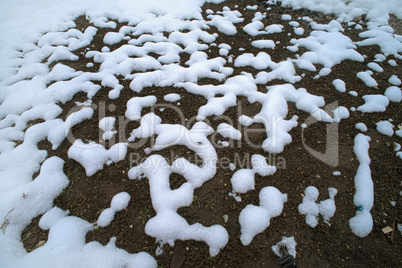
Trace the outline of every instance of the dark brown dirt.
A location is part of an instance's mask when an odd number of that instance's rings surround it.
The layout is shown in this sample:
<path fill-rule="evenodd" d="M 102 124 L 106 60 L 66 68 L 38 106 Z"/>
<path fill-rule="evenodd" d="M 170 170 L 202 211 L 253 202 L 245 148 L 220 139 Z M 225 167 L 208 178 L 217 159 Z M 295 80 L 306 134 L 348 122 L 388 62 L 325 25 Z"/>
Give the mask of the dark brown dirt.
<path fill-rule="evenodd" d="M 91 177 L 87 177 L 83 166 L 67 157 L 67 152 L 71 144 L 66 140 L 57 151 L 52 151 L 49 143 L 44 141 L 39 144 L 40 149 L 48 150 L 50 156 L 57 155 L 66 161 L 64 170 L 70 181 L 70 185 L 55 201 L 55 205 L 90 222 L 95 222 L 103 209 L 109 207 L 112 196 L 123 191 L 128 192 L 132 198 L 127 209 L 118 213 L 110 226 L 87 233 L 87 242 L 95 240 L 105 245 L 113 236 L 117 237 L 117 246 L 131 253 L 145 251 L 154 256 L 161 267 L 277 267 L 277 258 L 270 248 L 285 236 L 294 236 L 297 246 L 297 261 L 300 267 L 402 267 L 402 235 L 397 229 L 385 235 L 381 228 L 402 223 L 400 185 L 402 174 L 401 159 L 397 158 L 393 149 L 393 142 L 402 143 L 402 139 L 396 136 L 388 137 L 378 133 L 375 129 L 375 122 L 392 118 L 395 124 L 402 123 L 401 104 L 390 103 L 385 113 L 363 114 L 359 112 L 351 112 L 351 117 L 338 123 L 339 163 L 337 167 L 328 166 L 307 152 L 305 145 L 324 152 L 326 147 L 327 125 L 322 123 L 313 124 L 304 131 L 304 143 L 300 125 L 290 132 L 293 140 L 280 155 L 268 155 L 260 148 L 254 148 L 267 137 L 260 123 L 245 128 L 238 124 L 239 113 L 253 116 L 259 112 L 261 105 L 249 103 L 245 98 L 239 97 L 237 106 L 227 110 L 223 116 L 208 118 L 209 123 L 215 130 L 219 123 L 232 121 L 243 135 L 242 141 L 232 141 L 229 147 L 215 146 L 222 165 L 215 177 L 196 190 L 193 205 L 177 210 L 190 224 L 198 222 L 207 226 L 219 223 L 226 228 L 230 238 L 226 247 L 214 258 L 210 257 L 206 243 L 193 241 L 176 241 L 174 248 L 164 247 L 165 252 L 159 256 L 155 256 L 156 245 L 155 239 L 146 235 L 144 229 L 146 221 L 155 215 L 150 198 L 147 178 L 135 181 L 128 180 L 127 173 L 131 166 L 144 160 L 147 156 L 143 149 L 151 146 L 155 137 L 130 143 L 127 160 L 106 167 Z M 179 123 L 191 128 L 199 107 L 207 102 L 203 97 L 187 93 L 183 88 L 146 88 L 140 93 L 135 93 L 128 88 L 130 81 L 120 79 L 124 88 L 118 100 L 110 100 L 107 96 L 109 88 L 102 88 L 93 99 L 93 103 L 98 105 L 94 118 L 74 127 L 72 133 L 77 138 L 101 142 L 98 124 L 101 116 L 124 116 L 127 101 L 134 96 L 155 95 L 162 106 L 143 109 L 143 115 L 152 111 L 162 118 L 163 123 Z M 397 59 L 398 67 L 390 67 L 386 61 L 378 64 L 385 69 L 383 73 L 375 73 L 374 77 L 379 83 L 378 88 L 369 88 L 356 78 L 356 73 L 367 68 L 366 64 L 373 60 L 379 49 L 374 47 L 358 47 L 358 52 L 367 56 L 364 63 L 345 61 L 332 68 L 332 73 L 319 79 L 311 79 L 315 74 L 302 70 L 296 70 L 299 75 L 305 72 L 305 77 L 295 84 L 295 88 L 306 88 L 309 93 L 323 96 L 327 104 L 334 102 L 349 108 L 363 104 L 361 97 L 366 94 L 382 93 L 389 86 L 388 79 L 392 74 L 402 75 L 401 61 Z M 360 132 L 353 127 L 359 122 L 363 122 L 369 127 L 371 168 L 375 192 L 372 214 L 374 221 L 374 227 L 370 235 L 362 239 L 355 236 L 350 229 L 347 221 L 355 215 L 356 209 L 353 204 L 354 178 L 358 164 L 353 151 L 353 138 Z M 281 216 L 272 219 L 269 227 L 261 234 L 257 235 L 249 246 L 243 246 L 240 242 L 239 212 L 248 204 L 258 204 L 258 192 L 266 186 L 273 186 L 289 196 Z M 243 195 L 240 204 L 227 194 L 231 191 L 230 179 L 233 173 L 229 168 L 229 163 L 236 163 L 236 169 L 240 168 L 244 158 L 249 160 L 252 154 L 264 154 L 269 163 L 279 168 L 274 175 L 266 177 L 256 176 L 255 190 Z M 304 190 L 309 184 L 317 187 L 320 193 L 318 202 L 328 198 L 327 187 L 334 187 L 339 191 L 335 198 L 337 210 L 329 225 L 325 224 L 321 217 L 317 228 L 310 228 L 305 222 L 304 216 L 298 213 Z M 215 43 L 226 43 L 232 46 L 231 52 L 235 57 L 241 54 L 240 48 L 255 54 L 260 51 L 250 45 L 251 41 L 268 37 L 264 36 L 251 37 L 240 29 L 252 20 L 255 11 L 244 10 L 247 5 L 258 4 L 262 13 L 266 8 L 261 1 L 239 1 L 226 2 L 220 5 L 207 4 L 202 8 L 206 18 L 205 9 L 222 10 L 223 5 L 239 10 L 245 19 L 243 23 L 237 25 L 239 30 L 237 36 L 227 36 L 220 33 Z M 309 16 L 319 23 L 328 23 L 334 17 L 304 10 L 293 10 L 272 5 L 264 24 L 282 23 L 281 14 L 291 14 L 293 18 Z M 295 55 L 285 48 L 291 38 L 296 38 L 291 27 L 286 25 L 283 33 L 270 35 L 269 39 L 280 42 L 273 51 L 267 50 L 273 61 L 278 62 Z M 37 216 L 21 236 L 27 251 L 32 251 L 38 243 L 47 239 L 47 233 L 39 228 Z M 158 152 L 170 162 L 179 157 L 185 157 L 193 163 L 200 163 L 199 158 L 184 146 L 175 146 Z M 126 141 L 133 129 L 139 126 L 138 122 L 127 121 L 119 124 L 119 137 L 104 145 L 108 148 L 116 142 Z M 163 96 L 173 91 L 182 95 L 178 108 L 184 115 L 183 119 L 163 100 Z M 89 60 L 81 55 L 83 49 L 75 52 L 81 59 L 75 62 L 62 62 L 76 69 L 94 72 L 98 71 L 99 65 L 89 68 L 85 67 Z M 345 80 L 348 90 L 358 91 L 359 97 L 336 91 L 331 83 L 336 77 Z M 79 93 L 73 100 L 62 105 L 64 112 L 60 117 L 65 119 L 77 101 L 86 101 L 85 94 Z M 108 30 L 100 29 L 90 48 L 100 51 L 103 46 L 103 36 Z M 289 116 L 298 115 L 300 124 L 308 118 L 307 114 L 296 109 L 293 104 L 289 104 Z M 172 190 L 178 187 L 186 180 L 175 173 L 171 178 Z M 235 68 L 234 76 L 244 71 L 257 75 L 258 71 L 251 68 Z M 345 32 L 353 41 L 359 41 L 358 31 L 350 29 Z M 90 24 L 81 16 L 77 21 L 77 29 L 84 29 Z M 299 21 L 306 31 L 302 37 L 307 37 L 311 31 L 306 21 Z M 211 143 L 225 139 L 216 133 L 210 136 Z M 210 58 L 219 57 L 217 48 L 207 52 Z M 203 79 L 199 84 L 218 84 L 217 80 Z M 272 85 L 285 82 L 274 80 L 266 85 Z M 333 171 L 341 171 L 341 176 L 333 176 Z M 395 208 L 389 204 L 391 200 L 397 201 Z M 182 64 L 189 57 L 183 53 Z M 228 215 L 228 223 L 222 218 L 224 214 Z M 259 90 L 266 92 L 265 86 L 259 86 Z M 215 33 L 216 29 L 212 27 L 208 32 Z M 112 51 L 123 43 L 111 47 Z"/>

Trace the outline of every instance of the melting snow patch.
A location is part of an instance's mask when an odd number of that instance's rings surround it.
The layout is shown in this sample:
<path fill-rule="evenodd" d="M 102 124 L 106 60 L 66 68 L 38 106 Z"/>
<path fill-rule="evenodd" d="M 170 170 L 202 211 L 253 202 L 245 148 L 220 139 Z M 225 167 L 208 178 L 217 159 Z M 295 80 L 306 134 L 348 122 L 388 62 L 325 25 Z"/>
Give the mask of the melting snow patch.
<path fill-rule="evenodd" d="M 152 136 L 155 132 L 156 127 L 161 124 L 161 118 L 153 113 L 148 113 L 141 118 L 140 123 L 140 127 L 137 128 L 132 131 L 130 136 L 128 139 L 130 142 L 140 138 L 147 138 Z"/>
<path fill-rule="evenodd" d="M 352 96 L 357 97 L 358 95 L 359 94 L 355 91 L 349 91 L 349 94 Z"/>
<path fill-rule="evenodd" d="M 383 112 L 387 109 L 386 108 L 389 104 L 389 99 L 383 95 L 377 94 L 373 94 L 375 95 L 365 95 L 361 98 L 363 98 L 365 102 L 365 104 L 358 107 L 357 110 L 362 112 L 364 113 Z"/>
<path fill-rule="evenodd" d="M 379 73 L 383 72 L 384 71 L 382 67 L 376 63 L 374 62 L 370 62 L 372 63 L 368 63 L 367 66 L 374 71 L 378 72 Z"/>
<path fill-rule="evenodd" d="M 372 78 L 370 73 L 366 71 L 367 72 L 360 72 L 355 75 L 360 79 L 369 87 L 377 87 L 378 85 L 378 84 L 374 78 Z"/>
<path fill-rule="evenodd" d="M 391 102 L 395 102 L 397 103 L 401 102 L 402 98 L 402 92 L 400 88 L 395 86 L 391 86 L 386 89 L 384 94 Z"/>
<path fill-rule="evenodd" d="M 175 93 L 171 93 L 169 94 L 168 94 L 164 96 L 164 100 L 170 102 L 176 102 L 180 100 L 181 98 L 181 96 L 179 94 Z"/>
<path fill-rule="evenodd" d="M 339 122 L 342 120 L 340 119 L 345 119 L 349 118 L 350 115 L 348 109 L 342 106 L 338 106 L 333 112 L 334 116 L 333 118 L 333 122 Z"/>
<path fill-rule="evenodd" d="M 112 221 L 113 220 L 116 213 L 127 208 L 129 202 L 131 198 L 129 194 L 125 192 L 121 192 L 121 193 L 115 195 L 112 200 L 110 208 L 108 208 L 102 211 L 96 223 L 97 225 L 101 227 L 105 227 L 109 225 Z"/>
<path fill-rule="evenodd" d="M 325 223 L 329 225 L 330 225 L 329 220 L 334 216 L 336 209 L 335 202 L 334 198 L 337 193 L 337 189 L 330 187 L 329 189 L 328 187 L 329 198 L 320 202 L 318 205 L 320 214 L 322 215 Z"/>
<path fill-rule="evenodd" d="M 312 186 L 308 186 L 305 190 L 304 192 L 305 196 L 304 196 L 301 204 L 299 204 L 298 209 L 299 213 L 305 215 L 305 219 L 306 223 L 307 224 L 313 228 L 318 224 L 317 216 L 319 215 L 319 208 L 317 204 L 316 205 L 316 201 L 319 195 L 319 193 L 316 187 Z"/>
<path fill-rule="evenodd" d="M 304 29 L 300 27 L 296 27 L 298 28 L 294 28 L 294 33 L 297 35 L 303 35 L 304 33 Z"/>
<path fill-rule="evenodd" d="M 371 177 L 371 171 L 369 166 L 370 162 L 369 153 L 368 155 L 370 137 L 361 134 L 357 134 L 354 141 L 354 152 L 359 162 L 359 165 L 354 179 L 356 192 L 354 196 L 353 202 L 357 209 L 355 216 L 349 220 L 349 226 L 354 234 L 360 237 L 365 237 L 370 233 L 373 227 L 373 220 L 370 211 L 373 206 L 374 198 L 374 186 Z"/>
<path fill-rule="evenodd" d="M 223 147 L 229 147 L 230 145 L 230 143 L 226 141 L 220 141 L 220 139 L 217 143 L 217 144 L 222 146 Z"/>
<path fill-rule="evenodd" d="M 99 128 L 103 130 L 104 132 L 103 136 L 103 140 L 108 140 L 112 138 L 117 132 L 118 131 L 113 131 L 114 126 L 116 119 L 113 117 L 105 117 L 99 121 Z"/>
<path fill-rule="evenodd" d="M 356 125 L 355 123 L 355 128 L 363 132 L 367 132 L 368 128 L 367 127 L 364 123 L 357 123 Z"/>
<path fill-rule="evenodd" d="M 401 80 L 397 77 L 399 76 L 393 75 L 388 79 L 388 81 L 389 83 L 395 86 L 400 86 L 401 84 Z"/>
<path fill-rule="evenodd" d="M 183 184 L 177 189 L 171 190 L 169 184 L 169 177 L 172 171 L 170 166 L 162 156 L 158 155 L 151 155 L 141 166 L 145 175 L 149 180 L 152 202 L 157 215 L 149 220 L 146 224 L 145 229 L 146 234 L 156 238 L 161 245 L 168 243 L 172 248 L 176 239 L 185 240 L 193 239 L 199 241 L 203 241 L 210 246 L 210 256 L 216 256 L 219 252 L 228 242 L 228 234 L 225 228 L 219 225 L 214 225 L 209 227 L 205 227 L 198 223 L 190 225 L 176 212 L 178 208 L 188 206 L 192 203 L 193 199 L 194 187 L 190 181 Z M 201 177 L 210 177 L 208 173 L 202 172 L 197 172 L 197 174 L 191 173 L 194 178 Z M 185 178 L 188 176 L 183 174 Z M 188 171 L 194 169 L 187 169 Z M 157 254 L 162 252 L 158 251 Z"/>
<path fill-rule="evenodd" d="M 245 193 L 251 190 L 255 190 L 254 185 L 255 181 L 254 180 L 255 173 L 256 172 L 251 169 L 240 169 L 234 173 L 231 179 L 232 189 L 234 194 L 243 193 Z"/>
<path fill-rule="evenodd" d="M 250 35 L 251 36 L 256 36 L 262 34 L 266 34 L 266 32 L 260 30 L 264 28 L 264 24 L 260 21 L 254 21 L 248 24 L 243 27 L 243 31 Z"/>
<path fill-rule="evenodd" d="M 328 32 L 322 31 L 313 31 L 307 38 L 293 39 L 289 43 L 305 48 L 310 51 L 304 53 L 297 59 L 295 61 L 298 67 L 310 71 L 316 71 L 314 64 L 320 64 L 327 68 L 331 68 L 335 65 L 340 63 L 345 60 L 351 60 L 361 62 L 365 59 L 354 49 L 356 48 L 351 39 L 339 32 L 335 31 Z"/>
<path fill-rule="evenodd" d="M 332 84 L 334 85 L 335 89 L 342 93 L 346 91 L 346 85 L 344 81 L 340 79 L 337 79 L 333 80 Z"/>
<path fill-rule="evenodd" d="M 258 206 L 253 205 L 249 204 L 241 211 L 239 217 L 239 221 L 241 228 L 241 235 L 240 239 L 243 245 L 248 246 L 256 235 L 265 231 L 265 229 L 269 227 L 271 218 L 279 216 L 282 212 L 284 203 L 287 201 L 287 195 L 280 192 L 276 187 L 269 186 L 262 189 L 259 194 L 260 205 Z"/>
<path fill-rule="evenodd" d="M 376 123 L 376 128 L 378 132 L 384 135 L 388 136 L 392 136 L 394 134 L 394 130 L 393 129 L 394 125 L 393 125 L 388 121 L 381 121 Z"/>
<path fill-rule="evenodd" d="M 283 239 L 273 246 L 272 247 L 273 252 L 279 257 L 282 257 L 280 250 L 283 247 L 287 249 L 287 252 L 295 258 L 296 256 L 296 248 L 297 244 L 294 238 L 295 237 L 283 237 L 281 238 Z"/>
<path fill-rule="evenodd" d="M 273 24 L 268 26 L 265 28 L 266 33 L 268 34 L 281 33 L 284 27 L 283 25 L 277 24 Z"/>
<path fill-rule="evenodd" d="M 322 68 L 319 72 L 319 76 L 326 76 L 330 74 L 332 70 L 329 68 Z"/>
<path fill-rule="evenodd" d="M 242 136 L 241 132 L 230 125 L 226 123 L 222 123 L 218 125 L 217 131 L 222 137 L 236 140 L 240 140 Z"/>
<path fill-rule="evenodd" d="M 257 48 L 260 49 L 273 49 L 275 48 L 275 44 L 274 41 L 270 40 L 256 40 L 251 43 L 252 46 Z"/>
<path fill-rule="evenodd" d="M 135 254 L 130 254 L 124 250 L 115 247 L 116 237 L 111 238 L 109 243 L 104 246 L 95 240 L 86 244 L 85 239 L 88 232 L 94 229 L 94 225 L 80 218 L 71 216 L 67 216 L 67 213 L 59 208 L 55 207 L 45 214 L 40 220 L 39 225 L 43 230 L 49 230 L 48 240 L 42 247 L 29 253 L 23 257 L 16 263 L 18 267 L 26 267 L 34 265 L 33 267 L 57 267 L 61 265 L 65 266 L 86 267 L 94 266 L 99 267 L 138 267 L 138 265 L 149 268 L 158 266 L 156 260 L 147 253 L 143 252 Z"/>
<path fill-rule="evenodd" d="M 255 121 L 251 118 L 245 115 L 241 115 L 239 118 L 239 123 L 243 126 L 247 127 L 252 125 L 254 122 Z"/>
<path fill-rule="evenodd" d="M 225 16 L 217 15 L 208 15 L 207 18 L 211 20 L 206 22 L 208 23 L 207 24 L 215 27 L 221 32 L 227 35 L 235 35 L 237 32 L 236 28 L 234 25 L 235 23 L 239 23 L 243 21 L 244 19 L 239 17 L 241 17 L 241 13 L 237 11 L 232 11 L 228 8 L 224 8 L 225 10 L 221 13 Z"/>
<path fill-rule="evenodd" d="M 390 66 L 394 67 L 398 65 L 397 64 L 395 60 L 389 60 L 388 62 Z"/>
<path fill-rule="evenodd" d="M 335 213 L 336 209 L 334 198 L 337 193 L 336 189 L 332 187 L 328 188 L 329 195 L 329 199 L 321 201 L 318 205 L 315 201 L 318 199 L 319 193 L 316 187 L 312 186 L 307 186 L 304 192 L 305 194 L 301 204 L 299 204 L 298 209 L 300 213 L 305 215 L 305 219 L 306 223 L 313 228 L 317 226 L 318 222 L 317 218 L 320 213 L 323 216 L 324 222 L 330 225 L 329 221 Z"/>
<path fill-rule="evenodd" d="M 293 128 L 297 126 L 297 115 L 288 120 L 284 119 L 288 113 L 287 106 L 287 100 L 295 103 L 297 109 L 304 111 L 313 116 L 316 120 L 324 122 L 333 122 L 333 120 L 324 110 L 320 109 L 325 103 L 323 98 L 310 94 L 303 88 L 296 90 L 291 84 L 286 84 L 284 85 L 280 85 L 268 87 L 268 92 L 264 98 L 261 98 L 262 107 L 260 112 L 254 117 L 254 122 L 259 123 L 263 123 L 267 132 L 267 138 L 262 145 L 265 151 L 273 153 L 279 153 L 284 150 L 284 146 L 290 143 L 292 139 L 288 132 Z M 269 131 L 274 128 L 277 131 Z"/>
<path fill-rule="evenodd" d="M 242 194 L 255 189 L 255 172 L 261 176 L 266 176 L 273 175 L 276 171 L 276 167 L 268 164 L 264 156 L 256 154 L 254 154 L 251 158 L 252 169 L 240 169 L 234 173 L 231 179 L 232 188 L 232 192 L 229 196 L 233 196 L 239 203 L 242 199 L 236 195 L 238 194 Z"/>
<path fill-rule="evenodd" d="M 144 107 L 150 107 L 156 104 L 157 98 L 154 96 L 147 96 L 145 97 L 134 97 L 130 99 L 127 103 L 127 109 L 125 115 L 125 116 L 131 120 L 139 120 L 141 117 L 141 112 Z"/>
<path fill-rule="evenodd" d="M 110 160 L 113 162 L 118 162 L 124 159 L 127 153 L 127 143 L 118 143 L 114 145 L 108 150 L 107 150 L 101 145 L 94 142 L 87 143 L 83 143 L 82 140 L 78 139 L 74 143 L 68 150 L 68 157 L 75 160 L 81 164 L 85 168 L 87 176 L 92 176 L 99 170 L 103 169 L 104 164 Z"/>
<path fill-rule="evenodd" d="M 236 67 L 241 67 L 250 66 L 258 70 L 265 69 L 269 67 L 273 68 L 275 65 L 275 63 L 271 61 L 271 57 L 265 52 L 259 52 L 256 57 L 250 53 L 246 53 L 241 55 L 236 58 L 234 65 Z"/>
<path fill-rule="evenodd" d="M 249 6 L 249 5 L 245 8 L 248 10 L 257 10 L 258 9 L 258 5 Z"/>

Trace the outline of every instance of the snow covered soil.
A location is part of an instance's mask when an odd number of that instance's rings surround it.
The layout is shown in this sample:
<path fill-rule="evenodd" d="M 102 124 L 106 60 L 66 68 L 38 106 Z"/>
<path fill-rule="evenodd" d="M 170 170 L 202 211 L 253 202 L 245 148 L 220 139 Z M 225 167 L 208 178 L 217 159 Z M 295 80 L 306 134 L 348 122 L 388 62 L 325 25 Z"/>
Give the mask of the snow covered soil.
<path fill-rule="evenodd" d="M 156 267 L 158 263 L 167 266 L 182 254 L 178 247 L 185 245 L 186 265 L 243 265 L 275 263 L 275 248 L 252 259 L 235 257 L 228 252 L 255 252 L 264 247 L 271 248 L 284 236 L 290 236 L 292 254 L 305 262 L 314 246 L 310 238 L 313 227 L 328 232 L 319 237 L 331 240 L 331 232 L 356 248 L 367 239 L 381 238 L 381 244 L 398 239 L 400 248 L 400 234 L 395 231 L 400 193 L 400 165 L 402 157 L 401 73 L 402 39 L 388 24 L 389 12 L 402 18 L 402 9 L 393 2 L 353 1 L 348 5 L 334 0 L 263 2 L 254 6 L 240 2 L 205 1 L 180 1 L 127 2 L 122 0 L 115 3 L 89 1 L 82 5 L 73 1 L 27 4 L 17 12 L 18 2 L 1 4 L 8 14 L 0 22 L 2 39 L 0 54 L 4 60 L 0 74 L 0 222 L 0 267 Z M 285 9 L 289 6 L 334 14 L 330 15 Z M 342 264 L 350 264 L 349 253 L 337 260 Z M 386 236 L 380 230 L 388 225 L 394 229 Z M 35 7 L 39 14 L 27 13 Z M 366 249 L 373 256 L 374 246 Z"/>

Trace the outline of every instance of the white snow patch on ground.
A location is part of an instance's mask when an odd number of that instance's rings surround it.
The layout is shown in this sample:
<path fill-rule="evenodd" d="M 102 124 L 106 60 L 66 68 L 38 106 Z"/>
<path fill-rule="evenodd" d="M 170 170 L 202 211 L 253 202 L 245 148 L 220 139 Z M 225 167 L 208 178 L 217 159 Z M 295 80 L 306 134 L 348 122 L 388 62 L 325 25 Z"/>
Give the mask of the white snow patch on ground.
<path fill-rule="evenodd" d="M 393 75 L 388 79 L 388 82 L 392 85 L 396 86 L 400 86 L 402 82 L 401 81 L 398 77 L 399 76 Z"/>
<path fill-rule="evenodd" d="M 114 145 L 108 150 L 103 147 L 103 146 L 92 141 L 88 143 L 84 143 L 81 139 L 77 139 L 72 146 L 68 149 L 68 157 L 75 160 L 81 164 L 85 168 L 87 176 L 91 176 L 95 174 L 99 170 L 103 169 L 104 164 L 110 161 L 117 163 L 125 158 L 127 153 L 127 143 L 118 143 Z"/>
<path fill-rule="evenodd" d="M 375 62 L 371 62 L 367 64 L 368 67 L 374 71 L 378 72 L 379 73 L 383 72 L 384 71 L 382 67 L 376 63 Z"/>
<path fill-rule="evenodd" d="M 358 107 L 357 106 L 357 110 L 362 112 L 365 113 L 384 112 L 389 104 L 389 99 L 383 95 L 378 94 L 375 94 L 371 95 L 365 95 L 361 98 L 363 98 L 365 102 L 365 104 Z"/>
<path fill-rule="evenodd" d="M 318 215 L 321 214 L 326 224 L 330 225 L 329 220 L 334 216 L 336 209 L 334 198 L 337 193 L 336 189 L 332 187 L 328 188 L 329 195 L 329 199 L 324 200 L 317 204 L 316 201 L 318 199 L 319 193 L 317 188 L 313 186 L 309 186 L 305 188 L 303 200 L 301 204 L 299 204 L 298 209 L 299 213 L 305 215 L 305 221 L 309 226 L 313 228 L 317 226 L 318 222 Z"/>
<path fill-rule="evenodd" d="M 376 123 L 376 130 L 380 133 L 387 136 L 392 136 L 394 133 L 393 127 L 395 126 L 388 121 L 380 121 Z"/>
<path fill-rule="evenodd" d="M 354 152 L 359 162 L 359 165 L 354 179 L 356 191 L 353 200 L 353 202 L 357 209 L 355 216 L 349 220 L 349 226 L 354 234 L 360 237 L 365 237 L 370 233 L 373 227 L 373 220 L 370 211 L 373 206 L 374 198 L 374 186 L 371 177 L 370 162 L 369 153 L 368 155 L 370 137 L 360 134 L 355 136 Z"/>
<path fill-rule="evenodd" d="M 109 225 L 112 221 L 113 220 L 116 213 L 126 208 L 127 208 L 129 202 L 131 198 L 129 194 L 125 192 L 121 192 L 121 193 L 115 195 L 112 200 L 110 208 L 108 208 L 102 211 L 98 218 L 96 224 L 101 227 L 105 227 Z"/>
<path fill-rule="evenodd" d="M 264 24 L 260 21 L 254 21 L 248 24 L 243 27 L 243 31 L 244 31 L 251 36 L 256 36 L 262 34 L 266 34 L 266 32 L 261 30 L 264 28 Z"/>
<path fill-rule="evenodd" d="M 241 228 L 241 234 L 240 239 L 243 245 L 249 245 L 253 239 L 256 234 L 262 233 L 265 229 L 269 227 L 271 218 L 279 216 L 282 212 L 284 204 L 287 200 L 287 195 L 280 192 L 276 187 L 269 186 L 262 189 L 259 194 L 259 199 L 260 203 L 259 206 L 249 204 L 241 211 L 239 217 L 239 221 Z"/>
<path fill-rule="evenodd" d="M 252 46 L 261 49 L 273 49 L 275 48 L 275 44 L 274 41 L 270 40 L 256 40 L 251 43 Z"/>
<path fill-rule="evenodd" d="M 116 121 L 116 118 L 112 117 L 103 117 L 99 122 L 99 128 L 103 130 L 104 132 L 102 138 L 104 140 L 108 140 L 112 138 L 117 132 L 115 129 L 113 132 L 114 125 Z"/>
<path fill-rule="evenodd" d="M 284 27 L 283 25 L 277 24 L 272 24 L 266 27 L 265 28 L 266 33 L 268 34 L 281 33 Z"/>
<path fill-rule="evenodd" d="M 378 84 L 375 79 L 371 77 L 371 74 L 373 73 L 370 73 L 366 71 L 367 72 L 359 72 L 355 75 L 360 79 L 369 87 L 377 87 L 378 85 Z"/>
<path fill-rule="evenodd" d="M 332 84 L 334 85 L 335 89 L 342 93 L 345 92 L 346 92 L 346 85 L 344 81 L 340 79 L 336 79 L 334 80 L 333 80 Z"/>
<path fill-rule="evenodd" d="M 281 238 L 283 239 L 273 246 L 272 247 L 273 252 L 279 257 L 282 257 L 280 250 L 283 247 L 287 249 L 287 252 L 295 258 L 296 258 L 296 248 L 297 244 L 294 238 L 295 237 L 283 237 Z"/>
<path fill-rule="evenodd" d="M 176 102 L 180 100 L 181 98 L 181 96 L 179 94 L 175 93 L 171 93 L 169 94 L 168 94 L 164 96 L 164 100 L 170 102 Z"/>
<path fill-rule="evenodd" d="M 226 123 L 222 123 L 218 125 L 217 131 L 222 137 L 236 140 L 240 140 L 242 136 L 241 132 L 230 125 Z"/>
<path fill-rule="evenodd" d="M 304 192 L 304 196 L 301 204 L 299 204 L 298 209 L 299 213 L 305 215 L 305 220 L 306 224 L 307 224 L 313 228 L 317 226 L 318 222 L 319 208 L 317 204 L 316 203 L 317 198 L 318 200 L 319 193 L 316 187 L 312 186 L 308 186 L 305 190 Z"/>
<path fill-rule="evenodd" d="M 254 154 L 251 159 L 252 167 L 251 169 L 245 169 L 247 168 L 237 170 L 233 175 L 231 179 L 232 191 L 231 195 L 240 203 L 241 199 L 237 194 L 243 194 L 251 190 L 255 190 L 255 175 L 256 173 L 262 176 L 267 176 L 272 175 L 276 172 L 277 168 L 274 166 L 268 164 L 264 156 L 256 154 Z"/>
<path fill-rule="evenodd" d="M 325 223 L 329 225 L 330 225 L 329 220 L 334 216 L 336 209 L 335 202 L 334 198 L 337 193 L 337 189 L 330 187 L 329 189 L 328 187 L 329 198 L 320 202 L 318 205 L 320 214 L 322 215 Z"/>
<path fill-rule="evenodd" d="M 241 115 L 239 118 L 239 123 L 243 126 L 247 127 L 252 125 L 254 122 L 255 121 L 251 118 L 245 115 Z"/>
<path fill-rule="evenodd" d="M 388 60 L 389 65 L 393 67 L 397 66 L 397 64 L 395 60 Z"/>
<path fill-rule="evenodd" d="M 391 102 L 395 102 L 397 103 L 401 102 L 402 98 L 402 92 L 400 88 L 395 86 L 390 86 L 392 87 L 388 87 L 385 91 L 384 94 Z"/>
<path fill-rule="evenodd" d="M 125 115 L 125 116 L 131 120 L 139 120 L 141 117 L 141 112 L 144 107 L 150 107 L 156 104 L 157 98 L 154 96 L 148 96 L 144 97 L 134 97 L 130 99 L 127 103 L 127 109 Z"/>
<path fill-rule="evenodd" d="M 355 128 L 363 132 L 367 132 L 368 128 L 367 127 L 364 123 L 357 123 L 356 125 L 355 123 Z"/>

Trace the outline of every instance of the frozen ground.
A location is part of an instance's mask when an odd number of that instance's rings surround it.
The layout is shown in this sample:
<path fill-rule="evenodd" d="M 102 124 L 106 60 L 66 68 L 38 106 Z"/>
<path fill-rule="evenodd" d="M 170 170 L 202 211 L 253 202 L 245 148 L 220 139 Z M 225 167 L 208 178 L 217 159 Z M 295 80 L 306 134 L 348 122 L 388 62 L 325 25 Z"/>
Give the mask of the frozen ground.
<path fill-rule="evenodd" d="M 389 15 L 402 19 L 402 8 L 394 1 L 287 0 L 267 1 L 144 1 L 40 1 L 33 3 L 22 0 L 1 4 L 0 33 L 1 62 L 0 80 L 0 267 L 154 267 L 227 266 L 234 267 L 275 265 L 278 244 L 285 243 L 302 266 L 313 265 L 336 266 L 401 265 L 400 203 L 402 149 L 401 77 L 402 39 L 389 24 Z"/>

